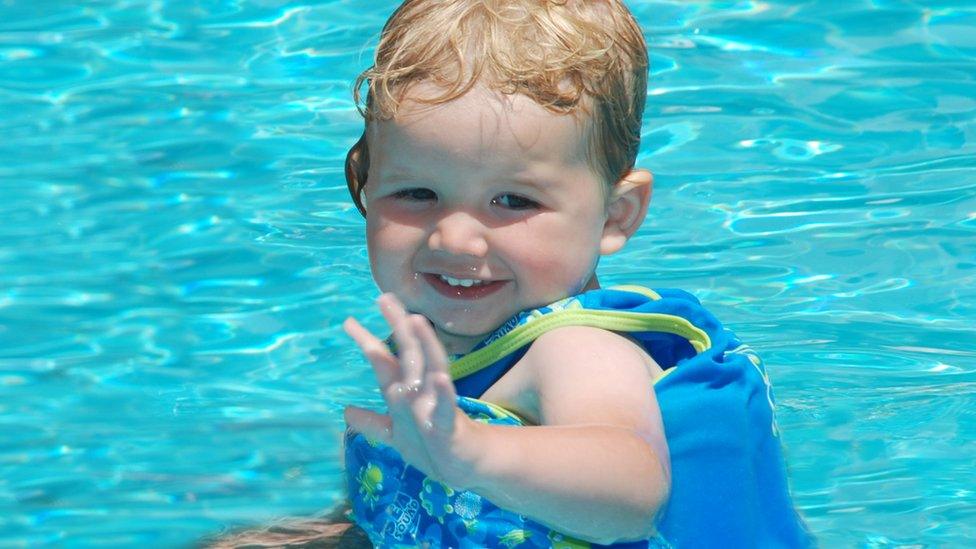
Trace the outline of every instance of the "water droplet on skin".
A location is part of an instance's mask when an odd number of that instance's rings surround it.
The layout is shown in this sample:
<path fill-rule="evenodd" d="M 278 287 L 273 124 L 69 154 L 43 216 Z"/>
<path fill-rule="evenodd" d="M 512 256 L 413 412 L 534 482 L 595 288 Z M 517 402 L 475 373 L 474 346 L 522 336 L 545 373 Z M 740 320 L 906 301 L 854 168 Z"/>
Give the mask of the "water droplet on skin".
<path fill-rule="evenodd" d="M 424 428 L 429 431 L 432 430 L 433 430 L 434 426 L 432 422 L 433 421 L 427 420 L 424 424 Z"/>

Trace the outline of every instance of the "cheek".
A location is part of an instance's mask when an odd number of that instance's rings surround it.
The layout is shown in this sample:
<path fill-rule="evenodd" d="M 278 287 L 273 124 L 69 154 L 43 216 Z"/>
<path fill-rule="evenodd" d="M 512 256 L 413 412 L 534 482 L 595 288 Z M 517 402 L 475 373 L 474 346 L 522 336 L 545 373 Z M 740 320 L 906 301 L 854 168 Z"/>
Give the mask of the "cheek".
<path fill-rule="evenodd" d="M 592 246 L 581 246 L 575 247 L 564 240 L 552 245 L 542 246 L 525 255 L 524 263 L 531 266 L 533 270 L 553 279 L 574 279 L 579 277 L 583 271 L 589 271 L 594 265 L 594 255 L 592 251 Z"/>
<path fill-rule="evenodd" d="M 367 244 L 371 254 L 376 250 L 382 252 L 395 252 L 415 248 L 424 237 L 426 220 L 422 213 L 402 208 L 393 207 L 385 201 L 379 200 L 369 204 L 368 208 L 367 225 Z"/>
<path fill-rule="evenodd" d="M 409 252 L 416 247 L 411 244 L 417 239 L 410 228 L 381 220 L 379 221 L 368 221 L 366 235 L 369 260 L 374 272 L 374 278 L 380 279 L 384 273 L 388 273 L 399 264 L 409 261 Z"/>
<path fill-rule="evenodd" d="M 366 234 L 368 247 L 371 254 L 374 250 L 381 251 L 393 251 L 405 247 L 408 240 L 413 231 L 408 227 L 402 225 L 391 221 L 385 217 L 378 216 L 375 218 L 367 220 Z"/>
<path fill-rule="evenodd" d="M 573 287 L 578 284 L 581 277 L 587 277 L 595 266 L 599 243 L 599 237 L 591 231 L 575 230 L 573 225 L 562 225 L 555 226 L 541 226 L 509 236 L 506 240 L 512 250 L 511 255 L 527 274 L 533 275 L 535 279 L 548 282 L 555 286 L 566 287 Z"/>

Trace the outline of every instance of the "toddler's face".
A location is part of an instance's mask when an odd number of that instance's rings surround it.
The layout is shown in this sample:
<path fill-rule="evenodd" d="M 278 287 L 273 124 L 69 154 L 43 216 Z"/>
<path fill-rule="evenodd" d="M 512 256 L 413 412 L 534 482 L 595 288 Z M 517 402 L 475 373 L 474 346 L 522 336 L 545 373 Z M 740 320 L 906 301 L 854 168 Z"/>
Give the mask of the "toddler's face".
<path fill-rule="evenodd" d="M 524 96 L 503 96 L 479 86 L 460 98 L 437 107 L 406 101 L 394 120 L 373 122 L 369 134 L 370 166 L 366 188 L 367 236 L 372 273 L 381 290 L 395 293 L 410 310 L 430 318 L 450 353 L 464 352 L 520 310 L 549 303 L 595 285 L 594 272 L 601 248 L 607 216 L 602 182 L 586 160 L 586 142 L 578 119 L 551 113 Z M 411 95 L 440 92 L 431 85 L 420 84 L 411 89 Z"/>

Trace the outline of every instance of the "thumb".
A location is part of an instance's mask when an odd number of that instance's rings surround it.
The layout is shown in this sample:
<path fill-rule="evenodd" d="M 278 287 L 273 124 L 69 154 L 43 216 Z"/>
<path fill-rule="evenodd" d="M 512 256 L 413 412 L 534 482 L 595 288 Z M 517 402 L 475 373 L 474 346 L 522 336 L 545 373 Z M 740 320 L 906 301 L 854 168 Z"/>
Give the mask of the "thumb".
<path fill-rule="evenodd" d="M 392 422 L 388 415 L 378 413 L 362 408 L 354 406 L 347 406 L 344 412 L 345 420 L 348 426 L 353 430 L 361 433 L 371 440 L 378 441 L 389 446 L 391 439 L 391 428 Z"/>

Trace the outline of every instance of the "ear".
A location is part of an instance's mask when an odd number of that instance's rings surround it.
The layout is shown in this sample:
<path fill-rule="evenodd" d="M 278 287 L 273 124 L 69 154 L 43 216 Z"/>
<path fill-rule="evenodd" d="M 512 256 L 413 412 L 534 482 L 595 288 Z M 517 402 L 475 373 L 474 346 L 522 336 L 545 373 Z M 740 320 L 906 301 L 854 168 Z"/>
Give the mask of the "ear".
<path fill-rule="evenodd" d="M 646 214 L 653 190 L 653 177 L 650 171 L 640 169 L 630 171 L 617 182 L 612 190 L 609 198 L 608 213 L 600 243 L 600 255 L 608 255 L 614 253 L 623 247 L 626 242 L 639 228 Z"/>
<path fill-rule="evenodd" d="M 347 182 L 347 186 L 353 201 L 362 215 L 366 217 L 366 211 L 363 202 L 363 190 L 365 186 L 367 178 L 369 166 L 369 156 L 367 142 L 367 129 L 349 151 L 347 154 L 345 164 L 345 177 Z"/>

